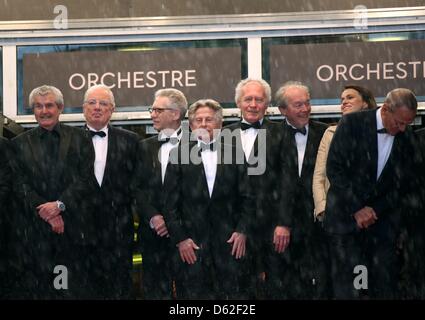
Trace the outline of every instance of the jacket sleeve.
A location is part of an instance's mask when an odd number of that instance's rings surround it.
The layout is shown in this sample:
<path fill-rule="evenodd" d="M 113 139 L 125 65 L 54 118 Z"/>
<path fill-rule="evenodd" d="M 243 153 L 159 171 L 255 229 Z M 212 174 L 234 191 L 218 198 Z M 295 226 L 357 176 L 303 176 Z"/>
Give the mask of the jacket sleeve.
<path fill-rule="evenodd" d="M 325 211 L 326 201 L 327 188 L 328 182 L 326 172 L 326 163 L 328 155 L 329 149 L 333 135 L 333 131 L 327 130 L 321 140 L 318 150 L 314 171 L 313 178 L 313 183 L 312 183 L 314 203 L 315 207 L 314 212 L 315 217 L 320 213 Z"/>

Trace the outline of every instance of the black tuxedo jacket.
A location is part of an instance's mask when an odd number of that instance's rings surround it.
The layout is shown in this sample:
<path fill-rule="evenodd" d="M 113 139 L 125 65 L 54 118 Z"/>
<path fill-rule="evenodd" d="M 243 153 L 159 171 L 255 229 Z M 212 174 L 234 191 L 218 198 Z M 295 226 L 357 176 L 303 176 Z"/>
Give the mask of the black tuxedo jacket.
<path fill-rule="evenodd" d="M 83 130 L 60 124 L 60 136 L 58 162 L 48 161 L 49 155 L 42 152 L 42 129 L 38 127 L 30 130 L 13 139 L 12 144 L 14 151 L 15 161 L 13 165 L 15 177 L 14 184 L 14 193 L 17 201 L 24 206 L 24 211 L 16 215 L 16 226 L 19 230 L 22 241 L 28 240 L 33 246 L 39 241 L 49 241 L 50 237 L 65 239 L 71 243 L 85 244 L 93 238 L 95 222 L 92 215 L 92 202 L 90 198 L 94 191 L 94 186 L 90 180 L 93 174 L 94 152 L 92 144 Z M 66 211 L 61 213 L 65 226 L 65 231 L 63 235 L 54 235 L 50 225 L 39 217 L 36 208 L 40 204 L 61 199 L 66 204 Z M 48 193 L 50 183 L 55 184 L 59 199 L 50 199 Z M 55 169 L 57 178 L 49 182 L 45 173 Z M 47 163 L 51 163 L 53 167 L 48 167 Z"/>
<path fill-rule="evenodd" d="M 282 137 L 280 149 L 281 153 L 281 170 L 280 174 L 281 186 L 281 198 L 279 214 L 276 216 L 276 220 L 272 226 L 281 225 L 292 228 L 291 233 L 291 237 L 296 238 L 302 237 L 303 234 L 311 234 L 310 229 L 313 225 L 314 220 L 313 215 L 314 205 L 312 191 L 312 182 L 318 147 L 325 131 L 328 126 L 326 124 L 314 121 L 310 121 L 306 146 L 300 178 L 298 171 L 298 161 L 296 143 L 295 138 L 288 125 L 284 121 L 281 125 Z"/>
<path fill-rule="evenodd" d="M 409 176 L 412 166 L 414 152 L 414 139 L 411 128 L 409 126 L 404 133 L 400 133 L 395 136 L 390 156 L 378 180 L 377 175 L 378 148 L 377 137 L 376 110 L 371 110 L 347 115 L 342 118 L 331 144 L 327 162 L 327 173 L 330 183 L 325 213 L 324 227 L 329 233 L 346 234 L 357 230 L 356 222 L 353 216 L 357 211 L 366 206 L 371 206 L 379 217 L 375 225 L 390 221 L 392 226 L 398 226 L 400 217 L 398 211 L 401 206 L 401 201 L 409 188 Z"/>
<path fill-rule="evenodd" d="M 232 145 L 219 144 L 221 152 L 217 152 L 218 160 L 216 176 L 212 196 L 210 197 L 200 150 L 196 142 L 192 142 L 188 145 L 182 144 L 170 154 L 172 160 L 167 171 L 166 208 L 165 213 L 172 242 L 176 244 L 188 238 L 192 239 L 199 247 L 212 249 L 216 252 L 227 254 L 231 253 L 231 246 L 226 243 L 234 231 L 247 234 L 253 222 L 255 211 L 254 200 L 249 190 L 249 183 L 245 163 L 239 164 L 232 160 L 230 164 L 224 162 L 225 155 L 235 154 L 235 149 Z M 192 154 L 200 155 L 196 164 L 191 156 L 188 163 L 178 163 L 175 158 L 183 153 L 190 149 Z"/>
<path fill-rule="evenodd" d="M 10 216 L 13 214 L 9 211 L 11 208 L 10 204 L 11 190 L 12 176 L 10 164 L 13 160 L 10 150 L 8 140 L 0 137 L 0 150 L 1 154 L 0 163 L 0 274 L 3 274 L 2 279 L 5 278 L 7 267 L 6 261 L 7 257 L 7 244 L 9 240 L 8 235 L 11 227 L 9 222 Z M 3 280 L 0 280 L 0 284 L 3 289 Z M 0 289 L 0 298 L 2 295 L 2 289 Z"/>
<path fill-rule="evenodd" d="M 279 159 L 280 145 L 282 136 L 282 132 L 280 124 L 268 120 L 264 118 L 261 129 L 264 129 L 266 134 L 265 139 L 266 146 L 265 161 L 265 169 L 263 173 L 259 175 L 251 175 L 250 178 L 257 202 L 257 218 L 264 222 L 267 217 L 277 211 L 278 207 L 277 204 L 280 192 L 276 185 L 276 178 L 279 173 Z M 235 134 L 235 129 L 237 133 L 235 135 L 235 147 L 243 152 L 241 137 L 239 132 L 240 126 L 240 122 L 238 122 L 225 127 L 224 129 L 231 129 Z M 259 163 L 253 163 L 253 158 L 258 158 L 263 155 L 259 154 L 259 139 L 257 135 L 248 163 L 248 166 L 258 168 Z"/>
<path fill-rule="evenodd" d="M 149 222 L 152 217 L 157 214 L 163 214 L 164 202 L 164 197 L 161 170 L 161 164 L 159 158 L 159 152 L 161 147 L 161 143 L 156 135 L 140 142 L 138 178 L 139 179 L 138 184 L 139 190 L 143 190 L 143 197 L 141 197 L 139 192 L 138 205 L 140 211 L 142 227 L 145 228 L 149 228 Z"/>
<path fill-rule="evenodd" d="M 132 246 L 134 230 L 132 210 L 132 205 L 134 200 L 135 190 L 134 180 L 137 160 L 139 136 L 137 134 L 127 130 L 109 126 L 108 131 L 108 146 L 105 170 L 101 187 L 92 172 L 93 183 L 96 187 L 96 209 L 94 214 L 97 222 L 97 234 L 99 243 L 107 247 L 112 246 L 129 250 Z"/>

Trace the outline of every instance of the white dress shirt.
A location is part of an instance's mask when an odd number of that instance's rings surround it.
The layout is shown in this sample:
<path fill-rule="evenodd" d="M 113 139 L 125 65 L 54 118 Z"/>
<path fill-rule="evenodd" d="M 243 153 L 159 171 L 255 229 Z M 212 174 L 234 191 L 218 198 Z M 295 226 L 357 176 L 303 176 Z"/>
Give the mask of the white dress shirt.
<path fill-rule="evenodd" d="M 241 141 L 246 160 L 248 161 L 251 154 L 252 150 L 253 147 L 258 134 L 259 129 L 254 128 L 250 128 L 245 130 L 240 129 Z M 243 119 L 242 122 L 249 124 L 250 123 Z M 260 121 L 261 125 L 263 121 L 263 119 L 262 118 Z"/>
<path fill-rule="evenodd" d="M 95 135 L 92 137 L 93 147 L 94 145 L 95 154 L 94 171 L 96 179 L 100 187 L 102 184 L 106 164 L 108 148 L 108 126 L 106 126 L 100 130 L 96 130 L 87 124 L 90 131 L 101 131 L 105 132 L 106 136 L 102 137 Z"/>
<path fill-rule="evenodd" d="M 207 182 L 210 198 L 212 195 L 216 176 L 217 168 L 217 150 L 212 151 L 210 150 L 205 150 L 201 152 L 201 156 Z M 199 148 L 202 142 L 198 141 L 198 146 Z M 215 141 L 210 142 L 214 144 Z"/>
<path fill-rule="evenodd" d="M 295 137 L 297 148 L 298 165 L 298 169 L 299 177 L 301 177 L 303 162 L 304 157 L 305 153 L 308 136 L 309 130 L 309 126 L 308 123 L 305 127 L 306 129 L 306 133 L 304 136 L 302 133 L 296 132 Z M 297 128 L 293 126 L 286 120 L 289 125 L 295 129 Z"/>
<path fill-rule="evenodd" d="M 178 139 L 178 143 L 174 144 L 170 141 L 162 144 L 160 148 L 160 155 L 161 169 L 162 183 L 164 183 L 165 176 L 166 170 L 169 160 L 170 151 L 174 148 L 177 147 L 180 141 L 182 134 L 181 126 L 168 137 L 172 138 L 176 138 Z M 161 133 L 160 132 L 159 140 L 161 140 L 167 138 L 167 136 Z"/>
<path fill-rule="evenodd" d="M 377 175 L 377 180 L 378 180 L 386 164 L 391 152 L 394 140 L 394 136 L 387 133 L 377 133 L 377 140 L 378 144 L 377 146 L 378 152 Z M 382 118 L 381 112 L 382 108 L 379 108 L 376 112 L 377 130 L 384 128 Z"/>

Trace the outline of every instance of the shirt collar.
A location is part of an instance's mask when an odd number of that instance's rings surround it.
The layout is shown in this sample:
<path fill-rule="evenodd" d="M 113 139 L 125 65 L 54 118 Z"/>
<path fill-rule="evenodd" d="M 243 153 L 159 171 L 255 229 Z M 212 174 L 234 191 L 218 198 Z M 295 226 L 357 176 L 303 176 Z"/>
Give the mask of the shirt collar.
<path fill-rule="evenodd" d="M 55 132 L 59 137 L 60 135 L 60 126 L 59 121 L 53 128 L 52 130 L 48 130 L 40 126 L 39 125 L 40 131 L 41 134 L 45 134 L 49 132 Z"/>
<path fill-rule="evenodd" d="M 106 135 L 108 135 L 109 126 L 107 125 L 101 129 L 99 130 L 97 130 L 92 127 L 88 124 L 86 124 L 86 127 L 91 131 L 101 131 L 105 132 Z"/>
<path fill-rule="evenodd" d="M 242 118 L 241 122 L 249 124 L 251 124 L 251 123 L 247 121 L 242 117 Z M 257 121 L 259 121 L 262 126 L 264 119 L 264 118 L 261 119 Z"/>
<path fill-rule="evenodd" d="M 377 130 L 379 130 L 383 128 L 384 128 L 383 122 L 382 119 L 382 113 L 381 115 L 382 108 L 378 108 L 376 112 Z"/>
<path fill-rule="evenodd" d="M 178 138 L 180 141 L 182 134 L 182 129 L 180 126 L 178 129 L 173 132 L 170 136 L 167 136 L 162 130 L 159 135 L 159 140 L 163 140 L 167 138 Z"/>

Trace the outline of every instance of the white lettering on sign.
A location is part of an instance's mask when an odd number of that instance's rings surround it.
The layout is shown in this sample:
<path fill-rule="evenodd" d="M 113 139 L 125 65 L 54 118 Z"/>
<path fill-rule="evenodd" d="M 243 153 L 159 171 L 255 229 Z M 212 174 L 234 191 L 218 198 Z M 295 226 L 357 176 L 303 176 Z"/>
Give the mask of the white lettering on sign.
<path fill-rule="evenodd" d="M 407 62 L 384 62 L 360 64 L 358 63 L 350 65 L 341 64 L 331 65 L 320 65 L 316 70 L 316 77 L 320 82 L 337 81 L 358 81 L 366 79 L 367 80 L 383 80 L 404 79 L 408 78 L 413 79 L 425 79 L 425 61 L 409 61 Z"/>
<path fill-rule="evenodd" d="M 158 71 L 150 71 L 146 72 L 142 71 L 126 72 L 119 72 L 115 73 L 111 72 L 106 72 L 101 74 L 90 72 L 86 74 L 79 73 L 75 73 L 70 76 L 67 82 L 72 90 L 84 90 L 94 85 L 101 84 L 111 88 L 117 87 L 118 89 L 125 88 L 129 89 L 152 88 L 158 87 L 161 88 L 172 87 L 176 88 L 193 87 L 197 86 L 196 70 L 160 70 Z"/>

